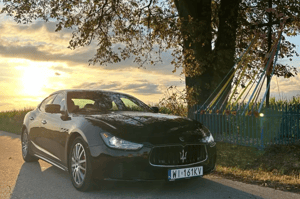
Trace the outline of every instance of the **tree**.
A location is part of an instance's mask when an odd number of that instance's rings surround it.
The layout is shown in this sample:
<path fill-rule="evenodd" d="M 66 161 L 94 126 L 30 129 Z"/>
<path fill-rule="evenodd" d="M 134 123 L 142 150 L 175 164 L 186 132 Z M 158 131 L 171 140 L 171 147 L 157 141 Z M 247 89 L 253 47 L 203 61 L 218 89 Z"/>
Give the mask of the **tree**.
<path fill-rule="evenodd" d="M 88 45 L 93 41 L 98 43 L 95 56 L 89 60 L 91 64 L 101 64 L 114 63 L 131 57 L 141 67 L 150 64 L 158 64 L 161 60 L 161 53 L 170 50 L 173 56 L 174 71 L 183 66 L 183 72 L 186 78 L 187 98 L 190 106 L 196 103 L 200 104 L 205 101 L 234 64 L 236 57 L 240 55 L 254 35 L 254 31 L 261 30 L 259 42 L 261 46 L 254 49 L 249 55 L 250 67 L 259 71 L 261 62 L 254 59 L 258 56 L 264 57 L 266 50 L 265 40 L 263 36 L 264 28 L 258 26 L 253 29 L 253 25 L 266 22 L 266 16 L 270 11 L 274 16 L 274 20 L 279 22 L 284 17 L 294 18 L 292 22 L 286 25 L 284 30 L 287 35 L 295 35 L 299 33 L 300 21 L 299 16 L 300 6 L 296 0 L 282 1 L 273 1 L 274 9 L 268 10 L 268 0 L 192 0 L 188 1 L 180 0 L 43 0 L 39 1 L 31 0 L 4 0 L 4 7 L 1 12 L 12 16 L 19 23 L 28 23 L 38 19 L 57 21 L 56 32 L 64 28 L 73 28 L 73 35 L 68 45 L 72 49 Z M 280 57 L 289 57 L 296 53 L 294 45 L 284 40 L 281 50 Z M 277 65 L 276 75 L 292 76 L 295 68 Z M 254 71 L 249 69 L 249 73 Z"/>
<path fill-rule="evenodd" d="M 184 67 L 186 79 L 187 95 L 191 105 L 196 103 L 200 104 L 204 102 L 219 83 L 228 72 L 234 64 L 235 52 L 235 47 L 238 13 L 239 5 L 242 0 L 222 0 L 218 5 L 218 2 L 207 0 L 202 1 L 175 1 L 176 6 L 181 20 L 183 22 L 181 26 L 181 33 L 183 37 L 183 50 L 184 60 L 182 60 Z M 192 22 L 187 23 L 190 17 Z M 214 42 L 214 49 L 212 49 L 212 45 Z M 212 28 L 212 23 L 216 27 Z"/>
<path fill-rule="evenodd" d="M 259 69 L 257 64 L 261 65 L 266 63 L 262 61 L 268 53 L 267 53 L 270 49 L 275 38 L 278 36 L 282 29 L 284 33 L 289 36 L 298 34 L 299 26 L 299 12 L 300 8 L 298 2 L 293 0 L 286 1 L 268 0 L 264 0 L 262 1 L 245 1 L 239 6 L 243 9 L 240 10 L 249 10 L 245 12 L 240 16 L 245 16 L 241 24 L 252 28 L 258 28 L 262 35 L 258 42 L 259 44 L 259 48 L 256 47 L 253 56 L 255 56 L 256 63 L 252 61 L 249 63 L 256 65 L 256 69 Z M 279 58 L 299 56 L 295 49 L 295 45 L 287 41 L 283 34 Z M 294 74 L 297 74 L 297 70 L 294 66 L 278 64 L 278 62 L 274 69 L 274 74 L 278 76 L 283 76 L 287 78 L 294 76 Z M 271 78 L 270 74 L 273 68 L 271 67 L 266 76 L 266 84 L 268 88 Z M 269 105 L 269 101 L 270 89 L 267 94 L 266 102 L 267 108 Z M 289 61 L 292 61 L 291 57 Z M 249 24 L 253 24 L 249 26 Z"/>

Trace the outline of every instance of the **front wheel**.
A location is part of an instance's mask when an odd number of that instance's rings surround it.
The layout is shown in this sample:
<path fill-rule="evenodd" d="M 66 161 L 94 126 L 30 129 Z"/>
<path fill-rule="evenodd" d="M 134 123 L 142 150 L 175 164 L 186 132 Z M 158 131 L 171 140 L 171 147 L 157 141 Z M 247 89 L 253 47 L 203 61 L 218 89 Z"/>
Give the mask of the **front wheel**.
<path fill-rule="evenodd" d="M 72 183 L 75 188 L 80 191 L 88 191 L 92 186 L 92 171 L 91 158 L 90 153 L 86 144 L 82 137 L 77 137 L 72 144 L 69 156 L 69 170 Z"/>
<path fill-rule="evenodd" d="M 22 156 L 25 162 L 33 162 L 38 160 L 38 158 L 35 158 L 37 157 L 31 155 L 30 152 L 30 141 L 28 137 L 28 133 L 26 129 L 22 132 L 21 140 L 22 144 Z"/>

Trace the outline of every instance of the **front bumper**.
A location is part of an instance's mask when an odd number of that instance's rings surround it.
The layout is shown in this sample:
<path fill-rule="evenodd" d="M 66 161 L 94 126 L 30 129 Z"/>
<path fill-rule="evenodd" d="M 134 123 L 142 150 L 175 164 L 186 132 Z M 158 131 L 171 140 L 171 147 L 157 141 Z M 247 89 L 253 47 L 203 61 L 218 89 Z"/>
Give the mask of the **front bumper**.
<path fill-rule="evenodd" d="M 216 159 L 216 146 L 212 147 L 206 144 L 207 153 L 208 157 L 205 161 L 191 165 L 169 166 L 159 167 L 161 166 L 154 166 L 150 164 L 149 159 L 150 153 L 152 148 L 144 146 L 141 150 L 137 151 L 128 151 L 112 149 L 108 148 L 104 146 L 103 151 L 99 156 L 93 158 L 93 176 L 100 179 L 119 180 L 147 181 L 148 180 L 168 180 L 168 170 L 171 169 L 187 168 L 190 167 L 203 166 L 203 174 L 205 175 L 213 171 L 215 167 Z"/>

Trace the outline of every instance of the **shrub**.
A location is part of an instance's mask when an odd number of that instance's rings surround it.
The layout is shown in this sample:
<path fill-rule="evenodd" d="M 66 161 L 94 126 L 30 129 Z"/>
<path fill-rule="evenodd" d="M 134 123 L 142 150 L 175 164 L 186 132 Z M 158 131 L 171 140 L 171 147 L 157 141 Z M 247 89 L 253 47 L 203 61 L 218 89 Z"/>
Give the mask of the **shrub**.
<path fill-rule="evenodd" d="M 180 91 L 175 87 L 171 87 L 173 86 L 169 87 L 165 93 L 163 98 L 161 99 L 157 105 L 158 106 L 161 113 L 177 115 L 186 117 L 187 115 L 187 105 L 186 103 L 184 91 Z"/>
<path fill-rule="evenodd" d="M 23 125 L 23 120 L 25 116 L 29 111 L 34 110 L 31 108 L 25 108 L 22 110 L 14 110 L 2 112 L 0 112 L 0 130 L 14 133 L 19 134 L 21 133 L 22 123 Z"/>

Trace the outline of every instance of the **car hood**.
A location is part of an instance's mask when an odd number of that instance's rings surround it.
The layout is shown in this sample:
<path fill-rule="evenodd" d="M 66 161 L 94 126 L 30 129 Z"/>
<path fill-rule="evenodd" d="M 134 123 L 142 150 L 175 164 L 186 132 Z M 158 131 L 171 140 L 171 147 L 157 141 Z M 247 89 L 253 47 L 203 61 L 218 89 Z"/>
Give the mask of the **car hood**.
<path fill-rule="evenodd" d="M 191 143 L 195 142 L 199 143 L 202 139 L 210 134 L 208 130 L 200 123 L 196 121 L 192 120 L 188 118 L 170 115 L 156 113 L 140 112 L 129 112 L 122 111 L 118 112 L 112 112 L 108 114 L 94 115 L 85 116 L 92 124 L 100 127 L 104 130 L 118 137 L 129 141 L 141 143 L 160 144 L 182 143 L 185 142 Z"/>

